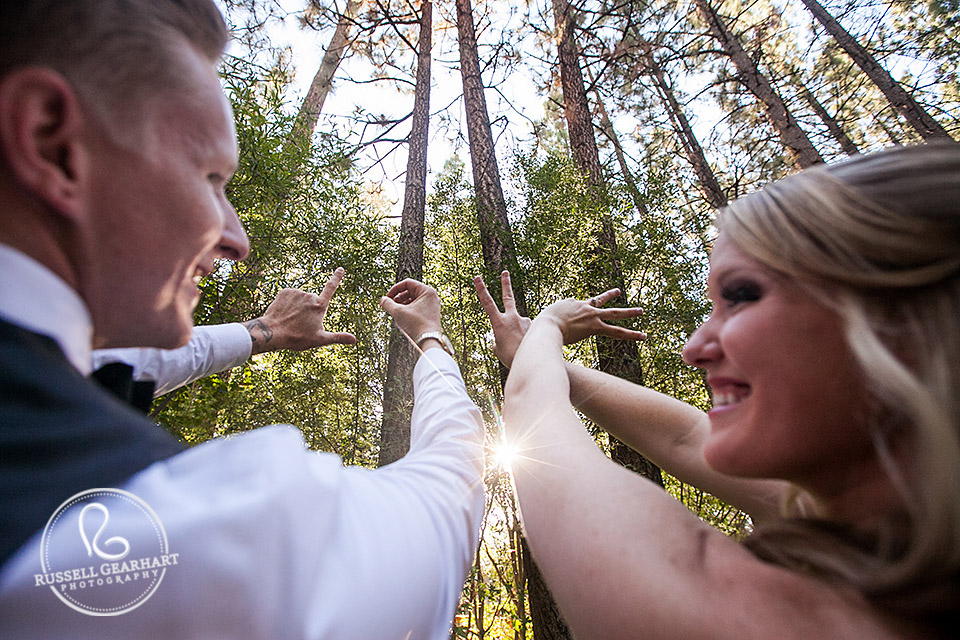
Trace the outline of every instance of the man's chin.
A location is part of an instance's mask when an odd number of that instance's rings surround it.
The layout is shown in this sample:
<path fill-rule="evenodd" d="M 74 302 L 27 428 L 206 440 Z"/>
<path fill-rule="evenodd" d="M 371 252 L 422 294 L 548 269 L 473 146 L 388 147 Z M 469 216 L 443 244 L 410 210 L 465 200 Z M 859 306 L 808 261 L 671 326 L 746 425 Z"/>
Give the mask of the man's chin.
<path fill-rule="evenodd" d="M 100 335 L 95 331 L 93 343 L 94 348 L 140 348 L 145 347 L 165 349 L 174 349 L 186 345 L 190 340 L 192 329 L 192 322 L 180 322 L 157 326 L 150 323 L 142 323 L 138 326 L 132 326 L 124 327 L 122 331 L 110 332 L 110 335 Z"/>

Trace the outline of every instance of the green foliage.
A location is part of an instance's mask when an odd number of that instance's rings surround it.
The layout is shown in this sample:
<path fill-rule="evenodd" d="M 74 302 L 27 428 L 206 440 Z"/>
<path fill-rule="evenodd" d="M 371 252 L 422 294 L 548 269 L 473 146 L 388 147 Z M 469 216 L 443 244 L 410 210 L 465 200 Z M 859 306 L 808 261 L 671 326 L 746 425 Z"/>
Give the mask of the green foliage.
<path fill-rule="evenodd" d="M 537 71 L 546 111 L 525 151 L 515 153 L 504 186 L 530 316 L 560 298 L 597 294 L 605 280 L 593 265 L 597 230 L 605 216 L 613 222 L 628 302 L 646 311 L 633 325 L 649 335 L 638 351 L 646 386 L 706 409 L 711 402 L 703 377 L 679 358 L 684 343 L 710 310 L 704 295 L 711 222 L 694 173 L 644 63 L 642 42 L 650 44 L 724 191 L 732 199 L 793 170 L 755 98 L 740 85 L 699 16 L 686 2 L 598 1 L 581 3 L 578 36 L 591 91 L 603 101 L 616 128 L 621 130 L 632 180 L 625 179 L 610 147 L 598 136 L 608 181 L 603 194 L 592 191 L 572 161 L 553 69 Z M 278 62 L 261 68 L 252 62 L 273 55 L 266 49 L 226 61 L 221 73 L 235 110 L 241 165 L 227 189 L 251 237 L 252 253 L 243 263 L 225 263 L 204 283 L 197 324 L 245 320 L 258 316 L 284 285 L 318 291 L 337 265 L 348 273 L 327 316 L 330 329 L 354 332 L 360 343 L 297 353 L 264 354 L 234 370 L 201 380 L 157 402 L 160 421 L 191 444 L 275 422 L 298 425 L 311 448 L 339 453 L 347 463 L 375 465 L 389 323 L 376 302 L 393 281 L 397 235 L 381 207 L 370 203 L 343 138 L 318 133 L 309 141 L 290 139 L 289 72 Z M 773 81 L 825 157 L 836 157 L 822 126 L 798 97 L 801 80 L 863 150 L 914 138 L 884 97 L 800 6 L 778 0 L 714 0 L 746 48 Z M 454 343 L 468 391 L 483 412 L 491 454 L 500 438 L 501 370 L 490 348 L 489 324 L 476 299 L 471 279 L 483 271 L 473 191 L 462 161 L 454 157 L 435 179 L 426 214 L 424 280 L 440 292 L 443 324 Z M 899 76 L 951 132 L 960 131 L 960 85 L 957 80 L 957 0 L 838 0 L 824 3 L 885 67 L 908 58 Z M 454 638 L 533 637 L 519 556 L 518 514 L 508 476 L 491 455 L 485 477 L 486 510 L 477 562 L 468 579 L 453 630 Z M 406 73 L 412 61 L 398 35 L 413 28 L 408 16 L 388 26 L 381 3 L 362 16 L 363 32 L 355 46 L 379 78 L 391 70 Z M 736 537 L 749 530 L 749 519 L 713 497 L 665 475 L 666 489 L 705 521 Z M 554 65 L 550 25 L 535 25 L 533 12 L 522 28 L 536 27 L 538 51 L 510 54 L 511 63 Z M 271 3 L 230 0 L 228 7 L 246 7 L 249 42 L 256 42 Z M 595 367 L 597 356 L 591 340 L 567 349 L 568 359 Z M 357 114 L 371 114 L 383 105 L 357 104 Z M 480 26 L 492 31 L 499 27 L 492 11 Z M 605 434 L 588 424 L 602 449 L 608 446 Z M 632 182 L 639 186 L 641 207 L 631 197 Z M 449 112 L 440 116 L 450 127 L 456 124 Z"/>
<path fill-rule="evenodd" d="M 262 69 L 239 59 L 229 59 L 222 75 L 235 112 L 240 149 L 240 167 L 226 189 L 251 239 L 251 256 L 242 263 L 223 263 L 203 285 L 195 322 L 201 324 L 241 321 L 259 316 L 283 286 L 318 292 L 338 265 L 348 272 L 326 317 L 329 329 L 353 332 L 360 342 L 354 347 L 337 346 L 300 353 L 263 354 L 237 369 L 205 378 L 159 402 L 159 420 L 191 444 L 272 423 L 291 423 L 301 428 L 310 447 L 337 452 L 350 462 L 372 464 L 376 459 L 380 383 L 385 365 L 383 353 L 389 325 L 376 301 L 389 286 L 395 258 L 395 232 L 380 212 L 364 203 L 362 186 L 337 139 L 323 136 L 311 144 L 288 139 L 292 121 L 283 111 L 287 79 L 279 68 Z"/>
<path fill-rule="evenodd" d="M 590 281 L 594 279 L 586 271 L 591 251 L 596 245 L 595 235 L 600 223 L 601 207 L 599 202 L 588 194 L 588 183 L 567 154 L 553 150 L 542 156 L 522 154 L 515 159 L 513 173 L 520 211 L 514 226 L 515 239 L 527 286 L 527 304 L 531 314 L 557 300 L 565 297 L 594 295 Z"/>

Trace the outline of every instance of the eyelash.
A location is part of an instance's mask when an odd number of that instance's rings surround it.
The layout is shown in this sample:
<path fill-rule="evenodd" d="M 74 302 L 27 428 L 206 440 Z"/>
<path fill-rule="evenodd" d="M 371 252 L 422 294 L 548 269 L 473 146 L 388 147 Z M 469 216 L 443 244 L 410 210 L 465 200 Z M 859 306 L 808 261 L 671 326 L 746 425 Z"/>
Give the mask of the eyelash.
<path fill-rule="evenodd" d="M 761 295 L 759 288 L 753 285 L 737 285 L 728 287 L 722 289 L 722 298 L 731 306 L 747 302 L 754 302 L 760 299 Z"/>

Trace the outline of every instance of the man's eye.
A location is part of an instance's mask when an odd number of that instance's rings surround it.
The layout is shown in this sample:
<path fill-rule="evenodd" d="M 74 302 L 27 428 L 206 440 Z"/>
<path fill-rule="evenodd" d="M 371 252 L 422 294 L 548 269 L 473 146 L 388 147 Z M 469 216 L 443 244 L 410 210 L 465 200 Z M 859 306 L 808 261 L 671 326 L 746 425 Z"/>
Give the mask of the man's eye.
<path fill-rule="evenodd" d="M 751 285 L 738 285 L 722 289 L 722 297 L 730 306 L 746 302 L 753 302 L 760 299 L 761 293 L 758 287 Z"/>

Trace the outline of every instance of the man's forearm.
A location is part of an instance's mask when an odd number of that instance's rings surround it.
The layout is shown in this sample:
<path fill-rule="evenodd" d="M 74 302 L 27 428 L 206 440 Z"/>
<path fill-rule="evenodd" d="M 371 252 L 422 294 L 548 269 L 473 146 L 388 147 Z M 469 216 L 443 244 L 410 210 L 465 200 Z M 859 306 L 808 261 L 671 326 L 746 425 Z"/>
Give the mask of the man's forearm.
<path fill-rule="evenodd" d="M 274 338 L 274 330 L 269 326 L 260 318 L 258 318 L 242 323 L 250 335 L 251 343 L 251 355 L 255 355 L 273 350 L 271 343 Z"/>
<path fill-rule="evenodd" d="M 131 365 L 134 369 L 133 376 L 135 380 L 152 380 L 156 383 L 155 396 L 162 395 L 205 376 L 237 366 L 249 358 L 251 343 L 245 329 L 240 324 L 229 324 L 194 327 L 189 344 L 177 349 L 133 348 L 95 350 L 93 354 L 93 369 L 112 362 L 121 362 Z"/>

